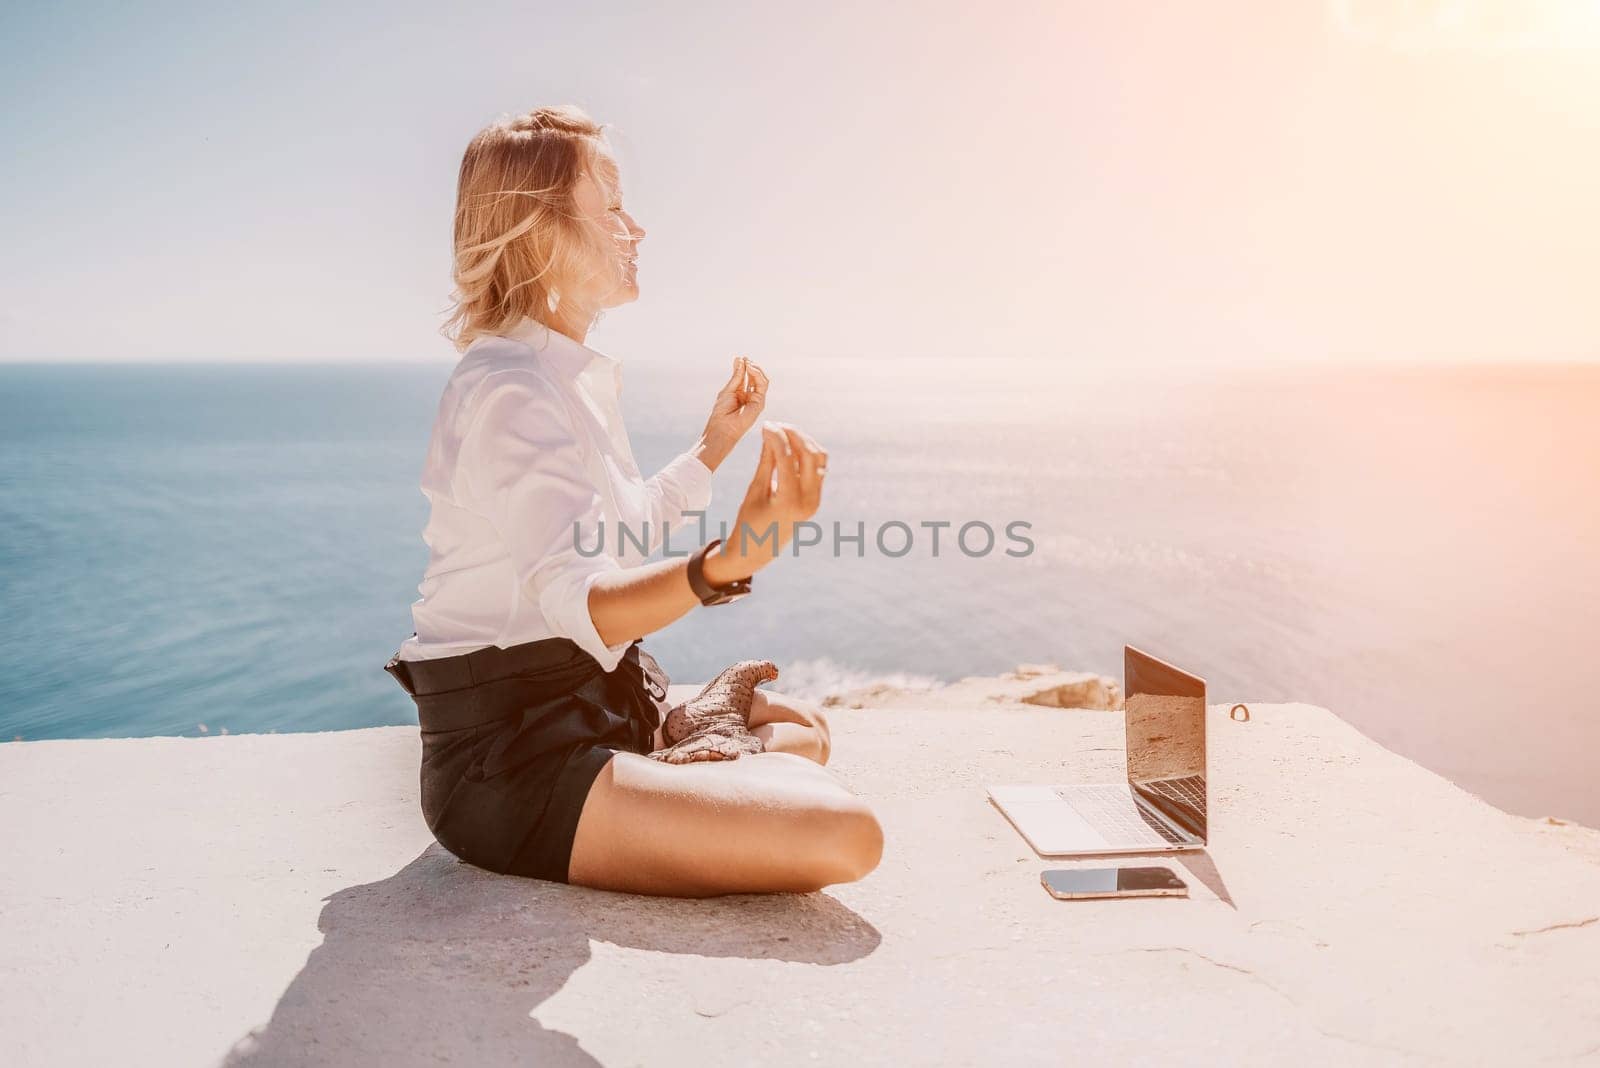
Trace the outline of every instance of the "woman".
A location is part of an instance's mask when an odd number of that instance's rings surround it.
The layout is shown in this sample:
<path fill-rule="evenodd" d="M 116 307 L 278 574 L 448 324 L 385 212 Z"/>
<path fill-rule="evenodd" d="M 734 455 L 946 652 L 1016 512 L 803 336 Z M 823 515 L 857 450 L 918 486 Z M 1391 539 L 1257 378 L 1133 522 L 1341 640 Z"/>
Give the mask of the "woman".
<path fill-rule="evenodd" d="M 641 893 L 697 896 L 736 892 L 805 891 L 859 878 L 878 864 L 883 836 L 875 815 L 825 768 L 830 746 L 827 722 L 816 705 L 758 689 L 750 700 L 748 726 L 762 750 L 744 755 L 703 748 L 693 763 L 671 764 L 645 755 L 662 748 L 666 677 L 639 641 L 696 608 L 739 597 L 819 504 L 827 453 L 792 425 L 763 424 L 761 458 L 730 535 L 684 555 L 690 512 L 705 511 L 713 472 L 763 410 L 768 379 L 757 365 L 737 359 L 697 442 L 647 480 L 635 465 L 617 402 L 619 364 L 583 344 L 600 311 L 637 299 L 637 251 L 644 232 L 622 206 L 619 170 L 597 124 L 576 107 L 546 108 L 486 128 L 469 144 L 460 169 L 455 227 L 456 310 L 446 328 L 462 354 L 441 399 L 421 482 L 432 511 L 423 535 L 431 558 L 412 611 L 416 630 L 386 667 L 417 702 L 422 736 L 422 809 L 438 842 L 464 860 L 495 871 Z M 645 564 L 667 532 L 679 534 L 671 556 Z"/>

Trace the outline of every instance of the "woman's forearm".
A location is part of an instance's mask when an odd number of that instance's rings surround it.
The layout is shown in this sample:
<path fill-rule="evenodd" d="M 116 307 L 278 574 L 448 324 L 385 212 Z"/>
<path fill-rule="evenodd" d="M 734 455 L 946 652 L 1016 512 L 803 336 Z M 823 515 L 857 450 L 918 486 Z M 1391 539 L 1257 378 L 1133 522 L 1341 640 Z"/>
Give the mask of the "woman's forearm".
<path fill-rule="evenodd" d="M 626 568 L 604 574 L 591 585 L 588 597 L 590 616 L 603 643 L 609 646 L 641 638 L 672 623 L 701 603 L 687 580 L 688 557 L 663 560 L 633 568 Z M 720 544 L 704 557 L 703 574 L 709 584 L 719 587 L 749 575 L 749 569 L 738 566 L 722 554 Z"/>
<path fill-rule="evenodd" d="M 674 622 L 699 603 L 687 581 L 687 558 L 676 558 L 606 573 L 591 585 L 588 596 L 589 612 L 604 645 L 612 646 L 645 636 Z"/>
<path fill-rule="evenodd" d="M 703 434 L 688 451 L 705 465 L 710 471 L 715 472 L 731 451 L 734 443 L 715 435 Z"/>

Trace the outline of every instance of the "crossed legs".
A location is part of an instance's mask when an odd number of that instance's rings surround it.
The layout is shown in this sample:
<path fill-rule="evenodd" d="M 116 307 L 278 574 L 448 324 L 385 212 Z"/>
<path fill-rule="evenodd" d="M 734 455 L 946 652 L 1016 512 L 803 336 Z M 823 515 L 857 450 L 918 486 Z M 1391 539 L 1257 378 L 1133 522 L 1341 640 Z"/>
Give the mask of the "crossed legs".
<path fill-rule="evenodd" d="M 884 838 L 874 813 L 823 766 L 832 749 L 826 719 L 816 705 L 758 689 L 751 707 L 751 727 L 768 751 L 731 760 L 668 765 L 634 753 L 618 753 L 607 764 L 590 789 L 578 824 L 569 869 L 570 883 L 638 893 L 695 896 L 745 892 L 806 892 L 861 878 L 878 865 Z"/>

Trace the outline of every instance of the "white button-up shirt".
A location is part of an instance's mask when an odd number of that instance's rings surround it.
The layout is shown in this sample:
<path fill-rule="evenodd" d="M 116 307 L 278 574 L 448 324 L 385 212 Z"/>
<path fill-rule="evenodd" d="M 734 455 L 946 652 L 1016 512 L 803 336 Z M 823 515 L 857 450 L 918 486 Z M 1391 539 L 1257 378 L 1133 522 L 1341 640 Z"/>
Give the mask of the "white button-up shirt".
<path fill-rule="evenodd" d="M 443 392 L 421 478 L 421 489 L 432 508 L 422 535 L 431 555 L 412 610 L 415 634 L 402 643 L 398 655 L 405 661 L 455 655 L 491 645 L 506 647 L 548 637 L 568 637 L 611 672 L 632 642 L 604 645 L 588 611 L 588 589 L 602 573 L 643 564 L 668 535 L 693 520 L 684 511 L 705 511 L 711 497 L 711 471 L 689 452 L 678 455 L 649 480 L 640 478 L 618 405 L 621 371 L 618 361 L 526 318 L 508 337 L 479 337 L 462 355 Z M 603 529 L 605 552 L 592 554 Z"/>

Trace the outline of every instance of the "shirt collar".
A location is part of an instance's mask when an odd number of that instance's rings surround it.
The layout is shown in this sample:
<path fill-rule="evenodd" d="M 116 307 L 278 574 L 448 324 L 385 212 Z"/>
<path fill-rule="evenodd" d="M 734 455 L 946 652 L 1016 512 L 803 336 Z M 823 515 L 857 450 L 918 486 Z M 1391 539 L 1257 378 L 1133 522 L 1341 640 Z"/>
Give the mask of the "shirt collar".
<path fill-rule="evenodd" d="M 592 365 L 597 364 L 612 367 L 615 375 L 620 363 L 614 358 L 589 347 L 529 317 L 524 317 L 520 322 L 508 330 L 506 336 L 530 347 L 550 366 L 570 378 L 576 378 Z"/>

